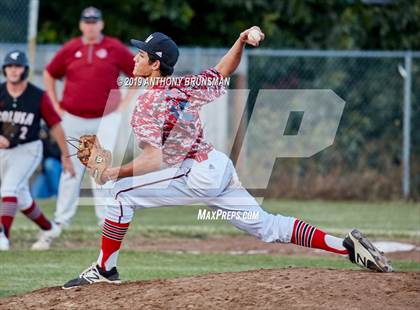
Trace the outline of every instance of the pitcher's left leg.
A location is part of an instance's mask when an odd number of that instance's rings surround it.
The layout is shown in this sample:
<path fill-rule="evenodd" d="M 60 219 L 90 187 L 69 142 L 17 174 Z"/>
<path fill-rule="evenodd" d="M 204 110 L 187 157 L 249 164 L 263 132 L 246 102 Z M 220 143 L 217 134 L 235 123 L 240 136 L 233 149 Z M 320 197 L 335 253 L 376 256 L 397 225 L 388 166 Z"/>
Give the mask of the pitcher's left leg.
<path fill-rule="evenodd" d="M 117 260 L 121 244 L 134 215 L 134 210 L 138 208 L 153 208 L 168 205 L 182 205 L 191 197 L 189 192 L 185 190 L 186 186 L 185 181 L 187 170 L 181 169 L 181 170 L 170 168 L 138 177 L 122 179 L 114 184 L 114 186 L 110 192 L 112 196 L 109 198 L 109 202 L 106 206 L 106 214 L 104 224 L 102 230 L 102 242 L 101 251 L 97 263 L 99 267 L 106 271 L 110 271 L 117 266 Z"/>
<path fill-rule="evenodd" d="M 187 170 L 183 170 L 177 173 L 178 169 L 167 169 L 137 177 L 122 179 L 116 182 L 114 187 L 110 192 L 109 202 L 106 206 L 106 216 L 102 231 L 102 240 L 100 253 L 96 263 L 81 273 L 78 278 L 68 281 L 62 288 L 67 289 L 97 282 L 120 283 L 119 276 L 117 269 L 117 261 L 121 245 L 130 223 L 132 219 L 136 208 L 150 208 L 159 207 L 165 205 L 175 205 L 184 204 L 185 200 L 182 198 L 190 198 L 186 189 L 186 183 L 185 178 L 187 174 Z"/>

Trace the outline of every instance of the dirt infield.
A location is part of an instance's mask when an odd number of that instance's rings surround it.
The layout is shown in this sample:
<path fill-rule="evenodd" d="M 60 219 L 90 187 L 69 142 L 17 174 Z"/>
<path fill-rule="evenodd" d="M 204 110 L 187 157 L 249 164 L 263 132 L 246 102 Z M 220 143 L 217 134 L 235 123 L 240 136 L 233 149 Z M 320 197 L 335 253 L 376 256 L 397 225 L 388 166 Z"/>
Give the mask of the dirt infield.
<path fill-rule="evenodd" d="M 177 238 L 173 237 L 163 238 L 150 238 L 139 236 L 125 240 L 123 247 L 123 251 L 127 249 L 139 251 L 149 251 L 187 253 L 197 254 L 204 253 L 223 253 L 235 255 L 239 254 L 296 255 L 319 256 L 338 256 L 335 254 L 324 251 L 297 246 L 292 244 L 266 243 L 262 242 L 251 236 L 242 235 L 240 236 L 233 236 L 213 237 L 204 239 L 190 238 Z M 420 243 L 416 240 L 403 240 L 403 242 L 411 243 L 417 245 L 417 248 L 411 251 L 404 252 L 386 253 L 391 260 L 410 260 L 420 263 Z M 99 248 L 98 240 L 91 240 L 93 241 L 75 242 L 64 241 L 60 243 L 59 246 L 66 249 L 75 248 Z"/>
<path fill-rule="evenodd" d="M 142 251 L 174 252 L 199 254 L 200 253 L 215 253 L 242 254 L 270 254 L 293 255 L 322 256 L 337 256 L 336 254 L 325 251 L 298 246 L 291 244 L 267 243 L 262 242 L 251 236 L 225 236 L 221 238 L 198 239 L 190 238 L 164 238 L 154 239 L 138 237 L 127 241 L 126 247 L 133 250 Z M 419 244 L 410 239 L 409 243 L 417 244 L 417 248 L 411 251 L 404 252 L 386 253 L 391 260 L 410 260 L 420 263 L 420 257 Z"/>
<path fill-rule="evenodd" d="M 164 280 L 129 282 L 118 285 L 99 284 L 70 290 L 63 290 L 58 287 L 42 289 L 21 296 L 0 299 L 0 309 L 108 309 L 112 308 L 127 309 L 283 309 L 420 309 L 420 273 L 400 273 L 382 274 L 365 271 L 290 268 L 286 269 L 257 270 L 243 272 L 210 274 L 201 276 Z"/>

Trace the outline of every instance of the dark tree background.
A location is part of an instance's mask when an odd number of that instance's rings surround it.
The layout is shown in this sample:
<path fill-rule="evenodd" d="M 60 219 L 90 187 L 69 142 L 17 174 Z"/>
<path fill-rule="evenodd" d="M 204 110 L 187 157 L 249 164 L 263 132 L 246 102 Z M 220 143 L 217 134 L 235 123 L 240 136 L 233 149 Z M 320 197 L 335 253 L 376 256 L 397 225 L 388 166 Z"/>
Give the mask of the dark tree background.
<path fill-rule="evenodd" d="M 40 8 L 38 43 L 61 43 L 78 34 L 78 20 L 82 9 L 90 5 L 94 5 L 102 10 L 106 24 L 106 33 L 117 37 L 126 43 L 131 37 L 145 38 L 150 32 L 157 31 L 165 32 L 174 38 L 180 45 L 195 46 L 215 46 L 224 47 L 229 45 L 243 29 L 252 25 L 260 25 L 267 34 L 266 47 L 279 48 L 328 49 L 388 49 L 393 50 L 420 49 L 420 1 L 376 0 L 359 1 L 355 0 L 289 0 L 285 1 L 273 0 L 173 0 L 169 1 L 159 0 L 125 0 L 121 1 L 109 0 L 65 0 L 61 1 L 41 1 Z"/>

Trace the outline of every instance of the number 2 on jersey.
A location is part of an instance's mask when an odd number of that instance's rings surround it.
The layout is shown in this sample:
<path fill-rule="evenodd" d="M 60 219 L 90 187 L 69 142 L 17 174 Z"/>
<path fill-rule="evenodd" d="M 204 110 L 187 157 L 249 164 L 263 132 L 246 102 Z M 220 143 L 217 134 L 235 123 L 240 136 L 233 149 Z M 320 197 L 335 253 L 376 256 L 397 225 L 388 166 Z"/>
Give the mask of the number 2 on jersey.
<path fill-rule="evenodd" d="M 24 126 L 20 127 L 21 134 L 20 132 L 19 139 L 22 140 L 26 140 L 26 136 L 28 131 L 28 127 L 27 126 Z"/>

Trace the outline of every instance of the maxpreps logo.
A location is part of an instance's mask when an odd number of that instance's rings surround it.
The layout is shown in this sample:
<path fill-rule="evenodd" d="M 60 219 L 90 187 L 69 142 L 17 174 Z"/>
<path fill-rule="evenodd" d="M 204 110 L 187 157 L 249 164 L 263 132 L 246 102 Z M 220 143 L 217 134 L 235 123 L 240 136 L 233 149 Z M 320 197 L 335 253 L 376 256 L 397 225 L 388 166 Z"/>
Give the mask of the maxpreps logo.
<path fill-rule="evenodd" d="M 259 217 L 259 212 L 257 211 L 233 211 L 229 210 L 229 211 L 219 209 L 215 211 L 211 211 L 206 209 L 199 209 L 198 212 L 197 216 L 197 220 L 253 220 L 257 220 Z"/>

